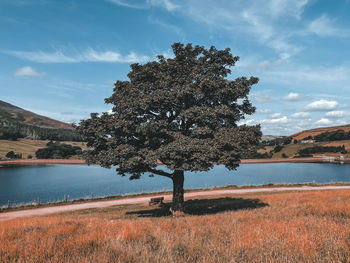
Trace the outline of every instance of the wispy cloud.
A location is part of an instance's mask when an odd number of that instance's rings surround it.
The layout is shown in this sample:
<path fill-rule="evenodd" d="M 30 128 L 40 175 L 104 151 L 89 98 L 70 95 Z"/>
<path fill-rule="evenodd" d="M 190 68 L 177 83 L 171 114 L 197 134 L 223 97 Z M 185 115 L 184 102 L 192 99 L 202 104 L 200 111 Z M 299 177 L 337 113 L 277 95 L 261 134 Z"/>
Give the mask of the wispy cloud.
<path fill-rule="evenodd" d="M 337 36 L 341 37 L 348 36 L 350 35 L 350 30 L 338 28 L 332 24 L 335 22 L 326 15 L 324 13 L 323 15 L 314 20 L 309 24 L 308 29 L 309 31 L 318 35 L 322 37 Z"/>
<path fill-rule="evenodd" d="M 336 118 L 334 119 L 341 118 L 342 118 L 346 116 L 349 116 L 349 113 L 344 111 L 331 111 L 326 113 L 326 117 L 331 118 Z"/>
<path fill-rule="evenodd" d="M 291 115 L 292 118 L 301 119 L 306 119 L 311 117 L 311 114 L 307 112 L 298 112 Z"/>
<path fill-rule="evenodd" d="M 31 67 L 29 66 L 24 66 L 26 67 L 18 68 L 14 73 L 14 77 L 34 77 L 41 78 L 45 76 L 47 74 L 43 72 L 40 73 L 36 71 Z"/>
<path fill-rule="evenodd" d="M 147 0 L 143 2 L 136 1 L 116 0 L 105 0 L 107 1 L 114 4 L 125 7 L 129 8 L 140 9 L 147 9 L 153 7 L 160 7 L 165 9 L 168 11 L 173 11 L 181 7 L 177 4 L 174 4 L 172 1 L 168 0 Z"/>
<path fill-rule="evenodd" d="M 268 119 L 261 120 L 261 123 L 274 124 L 285 124 L 289 122 L 289 118 L 288 120 L 287 116 L 284 116 L 280 118 Z"/>
<path fill-rule="evenodd" d="M 135 3 L 135 1 L 131 1 L 115 0 L 105 0 L 107 1 L 114 4 L 125 7 L 130 8 L 140 9 L 144 9 L 148 8 L 147 4 L 145 3 Z"/>
<path fill-rule="evenodd" d="M 171 32 L 175 32 L 178 35 L 183 39 L 185 39 L 185 34 L 183 30 L 179 27 L 175 25 L 171 24 L 168 23 L 160 20 L 156 18 L 150 17 L 149 16 L 148 20 L 150 23 L 159 25 L 161 27 Z"/>
<path fill-rule="evenodd" d="M 174 4 L 172 1 L 168 0 L 147 0 L 147 3 L 153 6 L 159 6 L 164 8 L 169 11 L 173 11 L 181 7 L 177 4 Z"/>
<path fill-rule="evenodd" d="M 227 31 L 235 37 L 239 34 L 248 35 L 257 41 L 261 44 L 266 46 L 275 50 L 279 57 L 286 59 L 298 53 L 302 48 L 288 39 L 292 36 L 290 27 L 286 31 L 286 21 L 293 25 L 299 21 L 305 7 L 308 3 L 308 0 L 275 0 L 267 1 L 262 8 L 261 1 L 253 0 L 220 1 L 220 4 L 214 4 L 209 0 L 198 1 L 192 0 L 187 1 L 181 1 L 181 7 L 177 10 L 187 17 L 197 22 L 208 25 L 213 28 Z"/>
<path fill-rule="evenodd" d="M 265 90 L 267 91 L 256 92 L 251 95 L 253 95 L 253 99 L 255 102 L 262 103 L 266 103 L 273 102 L 274 100 L 274 99 L 271 95 L 269 90 Z"/>
<path fill-rule="evenodd" d="M 39 63 L 68 63 L 91 62 L 98 62 L 121 63 L 129 63 L 144 62 L 149 60 L 149 57 L 144 55 L 137 55 L 136 53 L 132 52 L 127 55 L 123 55 L 117 52 L 113 51 L 97 51 L 91 48 L 89 48 L 81 52 L 77 51 L 71 52 L 53 51 L 55 52 L 35 51 L 1 51 L 3 53 L 17 57 L 22 59 L 31 61 Z"/>

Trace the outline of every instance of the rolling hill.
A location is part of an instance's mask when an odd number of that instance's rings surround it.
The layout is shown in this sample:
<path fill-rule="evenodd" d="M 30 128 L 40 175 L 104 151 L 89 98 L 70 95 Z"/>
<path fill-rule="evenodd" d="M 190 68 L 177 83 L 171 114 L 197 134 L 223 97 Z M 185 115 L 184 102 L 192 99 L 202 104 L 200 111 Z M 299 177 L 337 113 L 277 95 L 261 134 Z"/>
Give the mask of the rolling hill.
<path fill-rule="evenodd" d="M 322 133 L 329 132 L 337 131 L 338 130 L 342 130 L 345 132 L 349 132 L 350 130 L 350 124 L 347 125 L 339 126 L 326 127 L 318 128 L 302 131 L 298 133 L 288 136 L 288 137 L 293 139 L 294 140 L 301 140 L 309 136 L 311 136 L 313 137 Z"/>
<path fill-rule="evenodd" d="M 11 140 L 15 140 L 19 138 L 24 138 L 38 140 L 48 140 L 71 141 L 81 141 L 82 139 L 80 135 L 76 133 L 74 128 L 72 125 L 30 112 L 21 108 L 0 100 L 0 139 Z"/>
<path fill-rule="evenodd" d="M 59 121 L 43 116 L 34 113 L 0 100 L 0 120 L 6 120 L 12 122 L 14 121 L 27 124 L 36 126 L 44 128 L 65 129 L 74 129 L 72 125 Z"/>

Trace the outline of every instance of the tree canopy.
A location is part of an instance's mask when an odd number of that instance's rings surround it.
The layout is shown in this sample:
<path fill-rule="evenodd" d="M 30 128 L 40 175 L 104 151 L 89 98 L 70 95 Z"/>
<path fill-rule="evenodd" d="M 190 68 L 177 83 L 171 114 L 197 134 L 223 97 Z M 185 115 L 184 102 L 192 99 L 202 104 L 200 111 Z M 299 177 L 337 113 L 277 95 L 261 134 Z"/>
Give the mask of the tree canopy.
<path fill-rule="evenodd" d="M 233 80 L 227 79 L 231 69 L 240 58 L 230 53 L 230 49 L 218 50 L 213 46 L 208 49 L 201 46 L 184 45 L 180 43 L 175 43 L 171 46 L 175 57 L 169 59 L 159 55 L 156 61 L 152 61 L 143 65 L 137 64 L 132 64 L 128 76 L 129 80 L 116 82 L 113 94 L 104 101 L 113 105 L 112 114 L 106 113 L 101 114 L 93 113 L 89 119 L 81 121 L 78 130 L 85 138 L 90 149 L 85 156 L 88 163 L 98 163 L 104 167 L 117 166 L 116 170 L 120 175 L 130 174 L 132 179 L 138 179 L 143 173 L 148 172 L 168 177 L 175 182 L 177 177 L 183 177 L 183 171 L 208 171 L 216 164 L 223 165 L 231 170 L 239 165 L 241 157 L 254 150 L 261 136 L 260 126 L 237 125 L 247 115 L 253 114 L 255 110 L 248 97 L 252 85 L 258 83 L 258 78 L 252 77 L 240 77 Z M 158 167 L 161 162 L 167 169 L 175 172 L 168 172 Z"/>

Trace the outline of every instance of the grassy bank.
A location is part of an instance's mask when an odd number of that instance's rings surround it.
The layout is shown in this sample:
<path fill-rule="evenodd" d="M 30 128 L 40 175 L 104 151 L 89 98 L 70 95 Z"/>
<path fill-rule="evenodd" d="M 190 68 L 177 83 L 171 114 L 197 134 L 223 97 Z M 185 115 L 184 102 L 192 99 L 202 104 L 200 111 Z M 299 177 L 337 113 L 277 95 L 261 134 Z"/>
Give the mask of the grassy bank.
<path fill-rule="evenodd" d="M 278 152 L 273 154 L 272 158 L 282 158 L 283 153 L 284 154 L 289 157 L 294 157 L 292 156 L 297 155 L 298 151 L 303 149 L 312 147 L 317 146 L 340 146 L 344 145 L 346 150 L 350 152 L 350 140 L 345 140 L 343 141 L 325 142 L 321 142 L 309 144 L 300 144 L 302 143 L 294 144 L 289 144 L 284 146 L 282 150 Z M 274 149 L 275 146 L 267 146 L 263 149 L 259 149 L 258 152 L 261 153 L 269 152 Z M 340 155 L 340 153 L 326 153 L 327 156 L 336 156 Z M 350 157 L 350 153 L 347 154 L 341 154 L 347 157 Z M 318 154 L 314 154 L 317 155 L 322 155 L 322 153 Z"/>
<path fill-rule="evenodd" d="M 148 207 L 139 205 L 121 206 L 103 209 L 94 209 L 44 217 L 7 221 L 0 223 L 0 262 L 207 262 L 349 262 L 350 254 L 350 190 L 338 190 L 334 191 L 235 195 L 211 199 L 200 199 L 186 201 L 186 216 L 174 219 L 169 215 L 168 207 Z"/>
<path fill-rule="evenodd" d="M 47 143 L 50 141 L 46 140 L 35 140 L 23 139 L 19 139 L 16 141 L 4 140 L 0 140 L 0 158 L 4 158 L 6 154 L 10 151 L 14 151 L 17 154 L 22 154 L 22 158 L 27 158 L 29 154 L 30 155 L 34 158 L 35 158 L 35 153 L 38 149 L 43 148 L 45 148 Z M 81 142 L 70 142 L 66 141 L 68 142 L 61 142 L 64 143 L 69 144 L 74 146 L 78 146 L 85 150 L 86 146 Z"/>
<path fill-rule="evenodd" d="M 0 213 L 5 212 L 17 211 L 47 207 L 61 206 L 73 204 L 78 204 L 94 202 L 99 201 L 103 201 L 123 199 L 130 198 L 145 197 L 159 195 L 168 195 L 172 194 L 172 191 L 162 191 L 158 192 L 142 193 L 102 197 L 86 198 L 71 200 L 54 202 L 38 204 L 38 203 L 33 204 L 19 205 L 18 206 L 14 205 L 0 207 Z M 238 186 L 236 185 L 230 185 L 219 187 L 215 186 L 210 188 L 188 189 L 185 189 L 184 193 L 189 193 L 201 191 L 207 191 L 210 196 L 210 191 L 215 190 L 243 189 L 268 188 L 291 187 L 289 188 L 295 187 L 312 186 L 310 187 L 325 186 L 346 186 L 350 185 L 350 183 L 339 183 L 323 184 L 307 183 L 302 184 L 273 184 L 251 185 Z"/>

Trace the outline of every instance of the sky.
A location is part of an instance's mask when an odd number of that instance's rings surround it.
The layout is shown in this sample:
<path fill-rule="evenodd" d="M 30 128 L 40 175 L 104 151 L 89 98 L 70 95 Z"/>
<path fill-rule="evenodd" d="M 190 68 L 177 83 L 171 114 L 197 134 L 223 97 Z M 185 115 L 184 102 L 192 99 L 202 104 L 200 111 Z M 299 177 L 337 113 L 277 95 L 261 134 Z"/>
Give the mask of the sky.
<path fill-rule="evenodd" d="M 254 76 L 260 79 L 259 83 L 253 86 L 249 98 L 257 109 L 255 114 L 247 117 L 240 124 L 261 124 L 264 135 L 290 135 L 299 131 L 318 127 L 350 124 L 350 0 L 216 0 L 67 0 L 0 0 L 0 99 L 20 107 L 61 121 L 78 123 L 82 119 L 88 118 L 91 112 L 106 112 L 112 108 L 103 101 L 113 93 L 113 82 L 126 79 L 132 63 L 144 63 L 155 60 L 157 55 L 172 56 L 171 45 L 175 42 L 190 43 L 207 47 L 214 46 L 218 49 L 230 48 L 233 55 L 241 57 L 228 79 L 234 79 L 239 76 Z"/>

